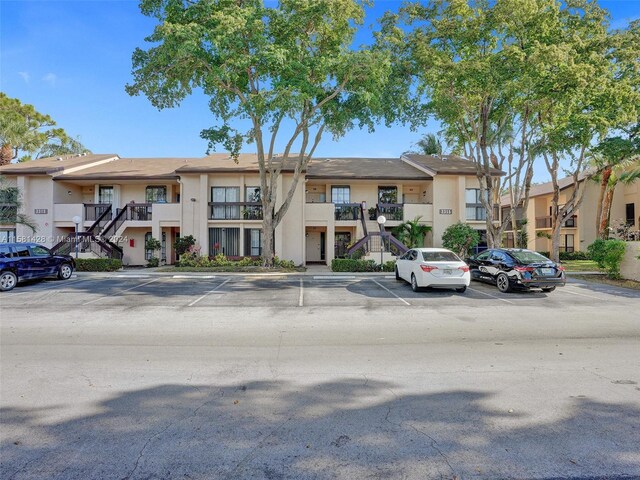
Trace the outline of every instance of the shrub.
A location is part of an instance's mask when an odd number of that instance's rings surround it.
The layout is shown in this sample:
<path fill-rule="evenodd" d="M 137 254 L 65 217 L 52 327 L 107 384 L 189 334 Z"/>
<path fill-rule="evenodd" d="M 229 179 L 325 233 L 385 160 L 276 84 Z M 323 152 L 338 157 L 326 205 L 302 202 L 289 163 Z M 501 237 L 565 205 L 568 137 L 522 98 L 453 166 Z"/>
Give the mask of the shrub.
<path fill-rule="evenodd" d="M 588 251 L 592 259 L 597 263 L 600 268 L 606 269 L 608 276 L 615 279 L 620 278 L 620 266 L 624 257 L 626 249 L 626 245 L 625 241 L 613 239 L 605 240 L 598 239 L 588 247 Z"/>
<path fill-rule="evenodd" d="M 478 244 L 480 240 L 480 236 L 477 230 L 474 229 L 468 225 L 460 222 L 448 227 L 442 235 L 443 247 L 449 249 L 464 259 L 470 251 L 470 249 Z"/>
<path fill-rule="evenodd" d="M 335 272 L 373 272 L 381 270 L 374 260 L 367 260 L 344 258 L 337 258 L 332 261 L 331 270 Z"/>
<path fill-rule="evenodd" d="M 93 258 L 89 259 L 76 259 L 76 271 L 89 272 L 101 272 L 116 271 L 122 269 L 122 262 L 121 260 L 106 258 Z"/>
<path fill-rule="evenodd" d="M 350 256 L 351 259 L 360 259 L 365 255 L 365 251 L 363 247 L 356 249 Z"/>
<path fill-rule="evenodd" d="M 159 258 L 154 256 L 151 256 L 147 261 L 147 267 L 158 267 L 159 265 Z"/>
<path fill-rule="evenodd" d="M 276 267 L 286 269 L 294 269 L 295 265 L 293 261 L 289 260 L 282 260 L 275 256 L 274 259 L 274 267 Z"/>
<path fill-rule="evenodd" d="M 395 263 L 397 263 L 393 260 L 391 260 L 384 263 L 382 269 L 383 272 L 393 272 L 395 269 Z"/>
<path fill-rule="evenodd" d="M 591 260 L 591 258 L 588 252 L 580 251 L 577 251 L 573 252 L 561 252 L 559 253 L 559 257 L 561 261 L 566 260 Z"/>
<path fill-rule="evenodd" d="M 195 246 L 196 242 L 194 237 L 191 235 L 186 236 L 177 238 L 174 244 L 174 248 L 177 255 L 183 255 L 189 251 L 191 247 Z"/>

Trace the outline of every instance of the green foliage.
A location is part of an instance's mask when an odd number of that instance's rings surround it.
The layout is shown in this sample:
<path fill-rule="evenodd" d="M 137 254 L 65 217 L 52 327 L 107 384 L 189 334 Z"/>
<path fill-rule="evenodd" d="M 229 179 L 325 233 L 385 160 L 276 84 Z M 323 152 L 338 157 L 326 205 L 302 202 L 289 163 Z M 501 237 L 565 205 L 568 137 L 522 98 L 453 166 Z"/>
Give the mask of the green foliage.
<path fill-rule="evenodd" d="M 295 269 L 295 265 L 293 261 L 289 260 L 279 259 L 276 255 L 274 258 L 274 267 L 278 268 L 287 269 Z"/>
<path fill-rule="evenodd" d="M 559 257 L 561 261 L 568 260 L 591 260 L 591 258 L 588 252 L 580 251 L 577 251 L 573 252 L 561 252 L 559 253 Z"/>
<path fill-rule="evenodd" d="M 332 260 L 331 269 L 334 272 L 373 272 L 380 271 L 379 265 L 373 260 L 349 259 L 336 258 Z"/>
<path fill-rule="evenodd" d="M 211 258 L 206 256 L 202 256 L 192 253 L 185 253 L 176 264 L 177 267 L 208 268 L 220 269 L 222 271 L 227 268 L 230 271 L 234 271 L 240 268 L 249 267 L 261 267 L 263 263 L 262 258 L 244 257 L 237 260 L 230 259 L 223 254 L 219 254 Z M 291 270 L 295 269 L 294 261 L 278 259 L 277 255 L 274 259 L 274 267 L 287 270 Z"/>
<path fill-rule="evenodd" d="M 526 249 L 528 246 L 528 240 L 527 221 L 525 218 L 521 223 L 520 229 L 516 233 L 515 244 L 517 248 L 521 248 Z"/>
<path fill-rule="evenodd" d="M 17 187 L 7 181 L 4 177 L 0 175 L 0 224 L 12 224 L 23 225 L 27 227 L 35 234 L 37 225 L 33 218 L 21 212 L 23 203 L 21 193 Z"/>
<path fill-rule="evenodd" d="M 158 257 L 152 256 L 147 261 L 147 267 L 151 268 L 154 267 L 158 267 L 160 261 Z"/>
<path fill-rule="evenodd" d="M 598 239 L 588 247 L 588 251 L 592 259 L 597 263 L 600 268 L 606 269 L 609 277 L 615 279 L 620 278 L 620 267 L 626 251 L 626 242 L 616 239 L 604 240 Z"/>
<path fill-rule="evenodd" d="M 383 265 L 382 271 L 385 272 L 393 272 L 395 269 L 395 263 L 397 263 L 393 260 L 392 260 L 385 262 Z"/>
<path fill-rule="evenodd" d="M 76 267 L 76 271 L 85 272 L 103 272 L 116 271 L 122 269 L 122 262 L 121 260 L 106 258 L 96 258 L 82 259 L 75 259 Z"/>
<path fill-rule="evenodd" d="M 421 216 L 417 216 L 414 220 L 406 221 L 393 229 L 393 234 L 395 237 L 409 248 L 423 247 L 425 235 L 432 230 L 432 227 L 420 223 Z"/>
<path fill-rule="evenodd" d="M 459 222 L 448 227 L 442 235 L 442 242 L 444 247 L 451 250 L 462 258 L 466 257 L 470 250 L 479 243 L 480 237 L 479 232 L 466 224 Z"/>
<path fill-rule="evenodd" d="M 365 256 L 365 252 L 364 248 L 361 247 L 352 252 L 350 256 L 351 259 L 360 259 Z"/>
<path fill-rule="evenodd" d="M 180 237 L 176 239 L 173 246 L 177 255 L 183 255 L 188 252 L 191 247 L 195 246 L 196 242 L 195 238 L 191 235 L 187 235 L 189 236 Z"/>
<path fill-rule="evenodd" d="M 148 239 L 145 243 L 145 248 L 148 250 L 156 251 L 161 249 L 162 248 L 162 244 L 159 240 L 152 237 Z"/>

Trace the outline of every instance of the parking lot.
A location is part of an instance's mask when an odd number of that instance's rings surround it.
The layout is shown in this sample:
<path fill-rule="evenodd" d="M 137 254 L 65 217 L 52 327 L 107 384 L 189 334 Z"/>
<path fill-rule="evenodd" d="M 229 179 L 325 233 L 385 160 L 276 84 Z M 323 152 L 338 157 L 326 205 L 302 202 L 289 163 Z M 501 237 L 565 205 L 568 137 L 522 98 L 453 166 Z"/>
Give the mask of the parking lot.
<path fill-rule="evenodd" d="M 152 274 L 142 271 L 107 274 L 77 273 L 70 281 L 44 281 L 22 285 L 0 296 L 0 479 L 313 479 L 317 480 L 373 478 L 386 479 L 627 479 L 640 477 L 640 292 L 590 283 L 571 282 L 551 293 L 532 292 L 502 294 L 493 286 L 473 282 L 464 294 L 446 290 L 414 291 L 389 275 L 328 275 Z"/>
<path fill-rule="evenodd" d="M 305 275 L 285 274 L 263 275 L 187 274 L 169 275 L 117 274 L 106 276 L 79 273 L 67 282 L 51 280 L 20 285 L 14 291 L 3 294 L 2 302 L 5 307 L 49 308 L 52 304 L 61 309 L 82 307 L 86 309 L 123 307 L 127 308 L 168 307 L 178 309 L 228 307 L 239 306 L 247 308 L 268 306 L 274 308 L 305 307 L 360 307 L 372 309 L 378 307 L 406 307 L 429 308 L 503 306 L 527 306 L 550 310 L 595 306 L 611 301 L 634 304 L 640 297 L 640 292 L 590 283 L 572 282 L 547 294 L 539 291 L 501 293 L 492 285 L 474 281 L 464 294 L 444 289 L 427 289 L 414 293 L 406 282 L 397 282 L 391 275 L 364 276 L 350 275 Z"/>

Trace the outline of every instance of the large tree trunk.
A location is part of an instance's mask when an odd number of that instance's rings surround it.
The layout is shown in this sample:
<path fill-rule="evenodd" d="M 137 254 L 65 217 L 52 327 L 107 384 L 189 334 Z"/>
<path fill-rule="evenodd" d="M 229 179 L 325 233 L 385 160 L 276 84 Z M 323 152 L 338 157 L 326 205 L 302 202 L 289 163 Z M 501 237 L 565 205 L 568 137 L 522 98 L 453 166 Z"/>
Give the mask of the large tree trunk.
<path fill-rule="evenodd" d="M 597 205 L 596 221 L 596 225 L 597 237 L 604 238 L 608 237 L 608 232 L 603 233 L 601 229 L 603 220 L 603 206 L 605 194 L 610 177 L 612 173 L 612 167 L 606 167 L 602 173 L 602 179 L 601 179 L 599 195 Z"/>
<path fill-rule="evenodd" d="M 267 202 L 263 202 L 263 219 L 262 226 L 263 226 L 262 233 L 261 244 L 263 266 L 268 267 L 273 267 L 274 263 L 274 257 L 275 255 L 274 248 L 275 226 L 273 220 L 273 207 Z"/>
<path fill-rule="evenodd" d="M 602 206 L 601 220 L 599 228 L 599 237 L 605 240 L 609 238 L 609 233 L 610 217 L 614 192 L 614 188 L 608 188 L 604 196 L 604 200 Z"/>
<path fill-rule="evenodd" d="M 0 150 L 0 166 L 6 165 L 10 163 L 15 157 L 14 152 L 12 145 L 8 144 L 3 144 Z"/>
<path fill-rule="evenodd" d="M 555 262 L 559 262 L 559 255 L 560 235 L 562 223 L 558 217 L 553 226 L 552 235 L 552 246 L 550 254 L 551 259 Z"/>

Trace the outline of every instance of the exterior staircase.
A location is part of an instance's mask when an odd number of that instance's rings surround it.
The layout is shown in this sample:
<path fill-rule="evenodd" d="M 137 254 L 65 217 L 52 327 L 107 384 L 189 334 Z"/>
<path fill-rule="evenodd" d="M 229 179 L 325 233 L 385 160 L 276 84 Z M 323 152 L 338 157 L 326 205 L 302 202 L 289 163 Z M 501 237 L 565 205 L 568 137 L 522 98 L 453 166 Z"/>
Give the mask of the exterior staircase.
<path fill-rule="evenodd" d="M 360 217 L 364 236 L 354 244 L 347 250 L 347 255 L 352 255 L 360 249 L 364 250 L 364 255 L 368 255 L 386 251 L 395 256 L 399 256 L 405 253 L 409 249 L 390 233 L 385 231 L 383 226 L 375 222 L 368 220 L 369 216 L 365 214 L 363 207 L 361 206 Z M 378 204 L 376 207 L 376 218 L 380 215 L 386 215 L 388 206 L 385 204 Z M 373 229 L 378 226 L 379 232 Z"/>

